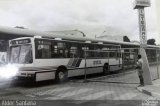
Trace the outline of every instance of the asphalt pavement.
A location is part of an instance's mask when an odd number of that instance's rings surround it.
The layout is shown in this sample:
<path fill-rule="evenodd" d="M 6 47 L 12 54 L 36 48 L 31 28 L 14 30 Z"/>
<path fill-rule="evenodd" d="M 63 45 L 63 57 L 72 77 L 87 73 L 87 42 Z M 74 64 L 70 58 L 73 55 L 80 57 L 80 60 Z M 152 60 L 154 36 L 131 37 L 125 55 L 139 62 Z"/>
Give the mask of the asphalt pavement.
<path fill-rule="evenodd" d="M 149 100 L 158 100 L 157 98 L 139 91 L 138 89 L 137 91 L 137 87 L 139 84 L 139 79 L 136 71 L 132 70 L 133 71 L 127 71 L 110 75 L 95 77 L 97 78 L 88 77 L 86 82 L 85 83 L 83 77 L 79 79 L 75 78 L 70 79 L 68 82 L 59 84 L 54 83 L 50 82 L 43 82 L 36 86 L 32 84 L 31 85 L 27 85 L 27 81 L 19 85 L 13 86 L 8 86 L 5 88 L 6 85 L 1 88 L 0 91 L 0 100 L 34 100 L 37 102 L 37 106 L 42 106 L 47 105 L 45 106 L 50 106 L 54 104 L 56 106 L 66 105 L 70 106 L 75 105 L 81 105 L 86 106 L 90 105 L 103 106 L 142 106 L 142 104 Z M 10 84 L 9 81 L 8 84 Z"/>

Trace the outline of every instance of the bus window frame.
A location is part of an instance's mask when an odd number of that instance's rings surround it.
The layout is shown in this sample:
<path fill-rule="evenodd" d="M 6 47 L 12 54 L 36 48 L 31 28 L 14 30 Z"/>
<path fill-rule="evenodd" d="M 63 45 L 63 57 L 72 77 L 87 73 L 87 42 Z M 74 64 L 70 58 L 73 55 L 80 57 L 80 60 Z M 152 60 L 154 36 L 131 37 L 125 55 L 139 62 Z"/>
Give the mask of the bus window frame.
<path fill-rule="evenodd" d="M 108 49 L 112 48 L 116 48 L 114 49 L 119 50 L 121 49 L 121 46 L 119 45 L 112 44 L 114 45 L 110 44 L 104 44 L 92 43 L 80 42 L 76 41 L 64 40 L 57 40 L 53 39 L 41 38 L 35 38 L 34 42 L 35 44 L 35 53 L 36 54 L 37 54 L 36 51 L 36 41 L 39 40 L 46 40 L 51 42 L 51 46 L 53 42 L 61 42 L 66 43 L 65 46 L 66 44 L 66 48 L 68 43 L 73 43 L 77 45 L 77 44 L 82 46 L 81 47 L 82 52 L 84 52 L 84 50 L 82 49 L 86 48 L 87 49 L 88 48 L 90 50 L 89 46 L 94 49 L 96 47 L 94 46 L 99 46 L 103 48 L 110 48 Z M 57 59 L 58 58 L 58 59 L 65 58 L 75 58 L 70 56 L 64 57 L 59 58 L 61 57 L 53 58 L 55 57 L 47 58 L 36 58 L 36 56 L 35 54 L 35 58 L 36 59 Z M 84 55 L 84 53 L 83 56 L 78 57 L 80 58 L 85 58 Z M 96 57 L 94 55 L 93 53 L 93 56 L 89 56 L 92 58 Z M 103 58 L 104 56 L 100 57 L 97 58 Z M 108 58 L 107 56 L 106 58 Z M 116 57 L 117 59 L 117 56 Z"/>

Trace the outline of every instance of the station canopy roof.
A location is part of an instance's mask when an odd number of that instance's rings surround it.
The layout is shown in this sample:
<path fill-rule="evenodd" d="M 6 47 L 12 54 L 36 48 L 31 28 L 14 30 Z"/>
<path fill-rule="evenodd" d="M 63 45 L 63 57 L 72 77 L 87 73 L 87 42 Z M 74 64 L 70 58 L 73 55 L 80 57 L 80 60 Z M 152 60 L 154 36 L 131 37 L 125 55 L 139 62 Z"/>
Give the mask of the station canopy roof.
<path fill-rule="evenodd" d="M 137 44 L 130 42 L 124 42 L 109 40 L 98 39 L 86 37 L 84 37 L 85 35 L 83 32 L 79 31 L 79 33 L 80 33 L 84 36 L 73 36 L 73 34 L 71 35 L 68 34 L 66 37 L 65 35 L 60 33 L 58 35 L 57 31 L 47 32 L 35 30 L 26 29 L 16 28 L 8 27 L 0 26 L 0 39 L 7 39 L 7 40 L 19 37 L 26 37 L 41 36 L 47 38 L 61 38 L 65 40 L 72 40 L 84 42 L 86 41 L 90 41 L 95 43 L 102 42 L 110 44 L 128 45 L 137 46 L 139 46 L 139 44 Z M 74 34 L 76 34 L 75 32 Z"/>

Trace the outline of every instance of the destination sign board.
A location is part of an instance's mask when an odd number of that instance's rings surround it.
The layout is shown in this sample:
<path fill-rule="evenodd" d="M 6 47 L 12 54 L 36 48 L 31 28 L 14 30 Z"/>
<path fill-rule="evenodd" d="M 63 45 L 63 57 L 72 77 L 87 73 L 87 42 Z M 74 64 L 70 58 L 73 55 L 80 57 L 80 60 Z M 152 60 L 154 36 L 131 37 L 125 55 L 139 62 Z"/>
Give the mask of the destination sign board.
<path fill-rule="evenodd" d="M 134 9 L 140 8 L 141 7 L 150 7 L 151 5 L 150 0 L 135 0 L 134 5 Z"/>
<path fill-rule="evenodd" d="M 31 43 L 31 40 L 29 39 L 22 39 L 20 40 L 14 40 L 9 43 L 12 45 L 24 44 Z"/>

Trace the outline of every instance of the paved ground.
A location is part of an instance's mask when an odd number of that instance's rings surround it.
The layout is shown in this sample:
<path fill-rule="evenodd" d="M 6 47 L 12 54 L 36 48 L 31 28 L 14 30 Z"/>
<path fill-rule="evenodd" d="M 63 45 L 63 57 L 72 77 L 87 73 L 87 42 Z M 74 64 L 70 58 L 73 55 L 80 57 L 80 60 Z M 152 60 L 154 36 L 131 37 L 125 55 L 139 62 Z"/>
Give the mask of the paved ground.
<path fill-rule="evenodd" d="M 154 97 L 158 99 L 159 101 L 160 99 L 160 79 L 158 79 L 153 81 L 152 80 L 153 85 L 148 85 L 140 87 L 137 87 L 138 90 L 144 93 Z"/>
<path fill-rule="evenodd" d="M 97 78 L 93 78 L 89 79 L 89 81 L 85 83 L 84 84 L 83 79 L 77 79 L 73 78 L 68 82 L 61 84 L 53 84 L 49 82 L 44 82 L 39 85 L 27 85 L 25 84 L 13 86 L 9 84 L 4 85 L 7 87 L 1 87 L 0 98 L 2 100 L 31 100 L 54 100 L 54 104 L 60 105 L 64 105 L 64 103 L 69 105 L 72 104 L 80 105 L 84 104 L 87 105 L 96 104 L 101 106 L 105 105 L 109 105 L 110 106 L 111 104 L 124 106 L 128 106 L 128 102 L 131 105 L 136 106 L 140 106 L 142 105 L 142 101 L 149 100 L 155 100 L 157 99 L 153 97 L 142 93 L 136 89 L 139 84 L 139 82 L 137 74 L 134 70 L 130 72 L 124 73 L 106 76 L 102 76 Z M 129 100 L 125 102 L 121 100 Z M 116 102 L 114 101 L 112 100 L 116 100 Z M 46 101 L 43 102 L 46 103 Z"/>

